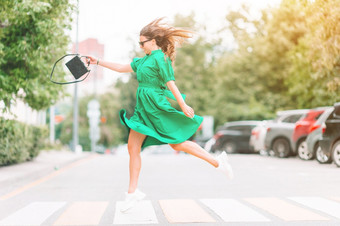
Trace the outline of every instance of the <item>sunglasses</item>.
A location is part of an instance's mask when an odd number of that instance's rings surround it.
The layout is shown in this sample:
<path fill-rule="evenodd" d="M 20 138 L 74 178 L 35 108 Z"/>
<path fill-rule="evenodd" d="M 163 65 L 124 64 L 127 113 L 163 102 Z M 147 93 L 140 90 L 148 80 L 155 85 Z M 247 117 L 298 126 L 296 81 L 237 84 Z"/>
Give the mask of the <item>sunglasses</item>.
<path fill-rule="evenodd" d="M 144 46 L 144 42 L 145 43 L 152 40 L 153 39 L 149 39 L 141 42 L 139 42 L 139 45 L 143 47 Z"/>

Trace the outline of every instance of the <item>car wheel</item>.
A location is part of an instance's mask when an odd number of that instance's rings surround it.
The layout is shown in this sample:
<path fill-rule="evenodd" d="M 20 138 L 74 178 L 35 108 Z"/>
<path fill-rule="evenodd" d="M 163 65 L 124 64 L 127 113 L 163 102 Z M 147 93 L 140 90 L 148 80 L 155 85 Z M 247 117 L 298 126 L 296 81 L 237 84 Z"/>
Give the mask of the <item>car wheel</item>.
<path fill-rule="evenodd" d="M 329 163 L 331 162 L 331 158 L 329 156 L 324 153 L 320 146 L 321 145 L 316 144 L 318 145 L 316 151 L 316 159 L 319 163 L 324 164 Z"/>
<path fill-rule="evenodd" d="M 332 158 L 335 164 L 339 167 L 340 167 L 340 141 L 337 141 L 333 147 L 332 154 Z"/>
<path fill-rule="evenodd" d="M 280 157 L 281 158 L 285 158 L 289 156 L 290 152 L 289 142 L 285 139 L 283 138 L 279 138 L 275 140 L 273 144 L 273 150 L 276 156 Z"/>
<path fill-rule="evenodd" d="M 307 148 L 307 144 L 306 140 L 304 140 L 300 142 L 298 146 L 298 156 L 303 160 L 312 160 L 314 157 L 313 153 L 309 152 Z"/>
<path fill-rule="evenodd" d="M 222 151 L 224 151 L 228 153 L 235 153 L 236 151 L 236 144 L 234 142 L 228 141 L 224 143 L 222 149 Z"/>

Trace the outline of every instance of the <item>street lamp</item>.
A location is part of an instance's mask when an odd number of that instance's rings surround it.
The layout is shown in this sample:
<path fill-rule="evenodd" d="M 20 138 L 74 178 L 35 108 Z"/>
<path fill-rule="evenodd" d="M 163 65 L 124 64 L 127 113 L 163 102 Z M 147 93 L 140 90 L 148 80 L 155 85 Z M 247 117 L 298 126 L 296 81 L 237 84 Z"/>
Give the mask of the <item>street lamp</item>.
<path fill-rule="evenodd" d="M 73 113 L 73 144 L 72 149 L 75 153 L 78 145 L 78 123 L 79 125 L 78 118 L 78 90 L 77 83 L 75 83 L 74 86 L 74 94 Z M 78 39 L 79 15 L 79 0 L 77 0 L 77 8 L 76 27 L 76 36 L 75 47 L 75 51 L 77 54 L 79 50 Z"/>

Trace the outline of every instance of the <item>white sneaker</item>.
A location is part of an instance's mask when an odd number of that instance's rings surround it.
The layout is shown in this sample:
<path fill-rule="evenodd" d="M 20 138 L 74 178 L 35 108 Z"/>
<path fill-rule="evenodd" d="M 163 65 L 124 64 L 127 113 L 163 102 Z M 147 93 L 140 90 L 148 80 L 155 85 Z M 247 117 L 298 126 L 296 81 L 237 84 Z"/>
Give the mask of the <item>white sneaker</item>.
<path fill-rule="evenodd" d="M 234 177 L 232 168 L 229 162 L 228 163 L 228 158 L 227 154 L 223 151 L 217 158 L 217 160 L 219 164 L 217 168 L 217 170 L 221 171 L 224 174 L 230 179 L 234 179 L 232 178 Z"/>
<path fill-rule="evenodd" d="M 142 192 L 138 189 L 136 189 L 134 193 L 136 194 L 137 198 L 138 201 L 143 200 L 145 198 L 146 194 Z"/>
<path fill-rule="evenodd" d="M 138 189 L 136 189 L 134 193 L 126 193 L 126 197 L 124 202 L 121 208 L 120 207 L 120 211 L 124 213 L 125 212 L 131 209 L 135 206 L 137 202 L 145 198 L 146 195 Z"/>

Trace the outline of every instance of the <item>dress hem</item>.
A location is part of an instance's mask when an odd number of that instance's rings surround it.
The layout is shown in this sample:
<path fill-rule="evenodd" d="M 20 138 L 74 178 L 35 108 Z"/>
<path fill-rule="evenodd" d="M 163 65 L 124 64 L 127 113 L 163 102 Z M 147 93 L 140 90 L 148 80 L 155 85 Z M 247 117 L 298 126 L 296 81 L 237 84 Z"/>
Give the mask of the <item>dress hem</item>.
<path fill-rule="evenodd" d="M 178 141 L 168 142 L 163 140 L 165 139 L 159 136 L 158 137 L 153 134 L 143 131 L 142 131 L 137 127 L 139 126 L 133 125 L 131 124 L 129 119 L 126 118 L 126 111 L 127 110 L 123 109 L 119 111 L 120 120 L 121 124 L 125 126 L 127 129 L 129 134 L 130 130 L 131 129 L 147 136 L 144 140 L 143 144 L 142 145 L 142 149 L 147 147 L 150 146 L 166 144 L 179 144 L 187 140 L 194 135 L 201 124 L 203 120 L 204 119 L 200 116 L 197 116 L 197 115 L 194 117 L 199 117 L 198 120 L 199 122 L 196 129 L 193 133 L 186 137 Z M 151 140 L 155 143 L 152 143 L 146 142 L 151 139 L 149 138 L 154 138 Z"/>

